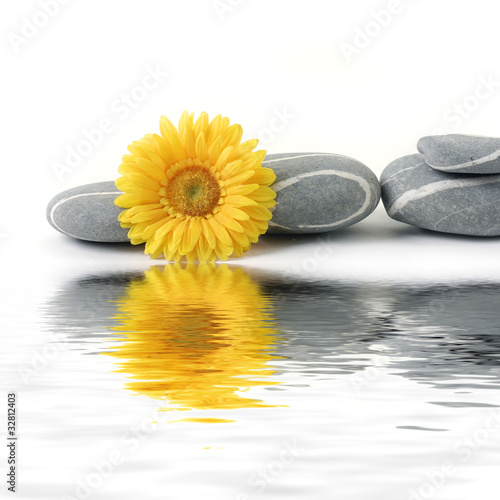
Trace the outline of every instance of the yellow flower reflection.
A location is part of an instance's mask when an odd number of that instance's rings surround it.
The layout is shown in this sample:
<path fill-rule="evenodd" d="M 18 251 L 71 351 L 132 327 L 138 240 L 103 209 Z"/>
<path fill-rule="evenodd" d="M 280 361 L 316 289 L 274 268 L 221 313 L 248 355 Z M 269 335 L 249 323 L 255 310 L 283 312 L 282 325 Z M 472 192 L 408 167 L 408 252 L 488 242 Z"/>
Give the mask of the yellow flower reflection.
<path fill-rule="evenodd" d="M 270 300 L 261 293 L 257 284 L 241 269 L 232 269 L 226 265 L 203 264 L 182 266 L 175 263 L 162 269 L 155 267 L 146 272 L 144 278 L 136 279 L 129 284 L 123 297 L 119 300 L 117 318 L 120 325 L 112 329 L 121 335 L 123 342 L 116 350 L 108 354 L 120 360 L 120 372 L 130 374 L 132 381 L 125 386 L 131 391 L 157 399 L 164 399 L 170 403 L 168 410 L 214 410 L 265 407 L 273 406 L 256 399 L 242 397 L 237 393 L 255 386 L 267 386 L 279 383 L 268 379 L 275 371 L 265 363 L 278 357 L 272 354 L 277 337 L 270 318 Z M 228 421 L 223 419 L 198 418 L 183 421 L 213 422 Z"/>

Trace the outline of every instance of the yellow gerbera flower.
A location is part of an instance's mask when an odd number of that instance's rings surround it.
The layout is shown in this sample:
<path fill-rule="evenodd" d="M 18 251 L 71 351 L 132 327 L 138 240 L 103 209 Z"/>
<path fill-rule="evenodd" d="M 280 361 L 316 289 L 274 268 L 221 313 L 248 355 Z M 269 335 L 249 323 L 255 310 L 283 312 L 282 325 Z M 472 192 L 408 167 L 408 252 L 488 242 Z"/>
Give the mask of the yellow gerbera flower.
<path fill-rule="evenodd" d="M 121 227 L 130 228 L 128 235 L 132 244 L 146 243 L 145 252 L 155 258 L 163 254 L 168 261 L 179 261 L 185 255 L 189 261 L 214 261 L 216 257 L 224 261 L 231 255 L 241 256 L 267 229 L 271 214 L 269 209 L 275 205 L 275 193 L 269 186 L 275 181 L 273 170 L 261 166 L 266 151 L 252 151 L 258 143 L 257 138 L 241 143 L 242 128 L 239 124 L 230 125 L 229 118 L 218 115 L 210 123 L 207 113 L 202 112 L 195 122 L 193 113 L 185 111 L 180 117 L 178 131 L 165 115 L 160 118 L 160 134 L 148 134 L 128 147 L 130 154 L 124 156 L 119 171 L 122 175 L 116 182 L 118 189 L 125 192 L 115 200 L 116 205 L 126 209 L 119 216 Z"/>

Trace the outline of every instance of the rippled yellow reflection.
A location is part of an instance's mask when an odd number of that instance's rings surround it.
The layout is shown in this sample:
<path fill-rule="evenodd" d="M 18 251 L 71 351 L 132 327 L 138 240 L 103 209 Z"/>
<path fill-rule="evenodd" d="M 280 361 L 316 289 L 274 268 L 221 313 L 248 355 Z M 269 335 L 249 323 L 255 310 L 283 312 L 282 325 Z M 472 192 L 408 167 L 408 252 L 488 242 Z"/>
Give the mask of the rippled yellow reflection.
<path fill-rule="evenodd" d="M 107 353 L 121 361 L 119 372 L 128 373 L 132 380 L 125 386 L 135 393 L 169 401 L 169 410 L 214 410 L 276 406 L 259 400 L 243 397 L 238 393 L 258 385 L 270 386 L 279 383 L 268 379 L 275 371 L 265 363 L 278 357 L 272 354 L 277 335 L 272 325 L 270 299 L 261 293 L 258 285 L 241 268 L 232 269 L 226 265 L 203 264 L 182 266 L 175 263 L 164 268 L 152 267 L 142 278 L 132 281 L 119 301 L 117 317 L 120 324 L 112 329 L 121 335 L 123 341 L 115 351 Z M 222 419 L 191 418 L 184 421 L 217 422 Z"/>

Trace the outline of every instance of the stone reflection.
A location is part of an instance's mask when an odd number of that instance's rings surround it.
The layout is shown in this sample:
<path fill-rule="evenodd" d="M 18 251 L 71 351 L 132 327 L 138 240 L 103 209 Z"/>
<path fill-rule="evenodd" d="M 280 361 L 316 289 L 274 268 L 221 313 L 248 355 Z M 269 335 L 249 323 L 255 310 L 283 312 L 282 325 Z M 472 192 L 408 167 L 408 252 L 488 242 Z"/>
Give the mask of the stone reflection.
<path fill-rule="evenodd" d="M 316 281 L 300 280 L 289 277 L 269 276 L 260 276 L 259 281 L 264 289 L 273 299 L 276 321 L 284 338 L 279 347 L 279 354 L 288 360 L 285 366 L 280 366 L 284 370 L 305 373 L 309 376 L 321 375 L 329 378 L 356 373 L 367 368 L 376 354 L 373 345 L 376 340 L 381 318 L 390 315 L 397 297 L 392 287 L 378 283 L 353 283 L 337 281 Z"/>
<path fill-rule="evenodd" d="M 130 379 L 126 386 L 130 391 L 169 403 L 165 410 L 214 410 L 262 407 L 270 407 L 265 402 L 240 395 L 241 391 L 256 386 L 267 386 L 279 384 L 269 378 L 276 372 L 266 363 L 278 357 L 273 354 L 278 337 L 272 321 L 270 300 L 262 293 L 258 285 L 242 269 L 206 264 L 181 266 L 177 264 L 161 268 L 153 267 L 141 277 L 130 280 L 117 302 L 117 312 L 114 317 L 115 325 L 111 329 L 119 335 L 120 343 L 113 351 L 104 353 L 115 358 L 119 366 L 117 371 L 128 374 Z"/>
<path fill-rule="evenodd" d="M 264 287 L 275 299 L 276 319 L 287 341 L 279 349 L 279 353 L 294 360 L 296 369 L 310 373 L 338 376 L 343 373 L 354 373 L 367 368 L 373 361 L 373 356 L 378 354 L 384 357 L 390 367 L 396 369 L 399 375 L 420 382 L 431 384 L 438 388 L 465 390 L 484 388 L 498 389 L 500 380 L 500 285 L 496 283 L 405 284 L 310 282 L 278 279 L 264 281 Z"/>
<path fill-rule="evenodd" d="M 394 374 L 439 388 L 462 390 L 500 387 L 500 285 L 496 283 L 447 283 L 439 284 L 315 281 L 226 266 L 172 266 L 153 268 L 145 273 L 130 273 L 88 277 L 69 283 L 47 307 L 46 315 L 51 331 L 64 332 L 71 347 L 92 355 L 109 349 L 109 331 L 113 330 L 114 357 L 121 371 L 131 378 L 126 387 L 135 393 L 169 401 L 172 407 L 206 409 L 266 406 L 265 402 L 244 397 L 240 390 L 260 384 L 268 390 L 293 390 L 293 384 L 276 384 L 276 375 L 290 373 L 309 377 L 338 378 L 367 370 L 381 355 Z"/>
<path fill-rule="evenodd" d="M 402 370 L 401 375 L 420 382 L 431 383 L 439 388 L 456 389 L 499 388 L 500 369 L 500 285 L 496 283 L 460 283 L 456 284 L 438 284 L 423 286 L 396 287 L 396 299 L 392 306 L 392 312 L 381 319 L 377 335 L 376 345 L 386 347 L 394 368 Z"/>

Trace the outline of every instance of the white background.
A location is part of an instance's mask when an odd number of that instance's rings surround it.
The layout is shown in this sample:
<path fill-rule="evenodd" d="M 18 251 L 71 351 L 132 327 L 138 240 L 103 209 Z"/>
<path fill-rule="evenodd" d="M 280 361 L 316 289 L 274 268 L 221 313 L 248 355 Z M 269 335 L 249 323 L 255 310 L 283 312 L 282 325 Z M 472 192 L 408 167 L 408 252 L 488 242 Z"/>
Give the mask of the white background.
<path fill-rule="evenodd" d="M 243 126 L 246 138 L 258 136 L 267 152 L 333 152 L 355 157 L 379 174 L 386 165 L 399 156 L 416 152 L 416 141 L 425 134 L 457 132 L 497 136 L 500 111 L 500 84 L 498 10 L 495 1 L 419 0 L 325 1 L 259 0 L 181 1 L 79 0 L 5 2 L 1 19 L 3 76 L 1 80 L 2 166 L 2 250 L 11 258 L 46 260 L 52 269 L 86 263 L 106 267 L 120 261 L 147 268 L 151 261 L 137 249 L 81 244 L 54 231 L 45 220 L 45 206 L 54 194 L 77 185 L 116 178 L 118 166 L 128 144 L 149 132 L 158 132 L 158 119 L 163 113 L 176 122 L 183 109 L 226 115 Z M 498 274 L 498 239 L 482 240 L 433 234 L 390 221 L 380 205 L 376 213 L 359 225 L 339 233 L 329 258 L 317 265 L 306 265 L 305 271 L 338 274 L 365 262 L 364 273 L 401 275 Z M 317 240 L 266 237 L 237 263 L 251 266 L 302 266 Z M 104 122 L 106 130 L 81 158 L 68 165 L 68 150 L 77 148 Z M 159 82 L 145 78 L 151 70 L 157 71 Z"/>
<path fill-rule="evenodd" d="M 418 138 L 435 133 L 468 133 L 498 136 L 500 119 L 500 10 L 493 0 L 361 0 L 353 1 L 239 0 L 103 0 L 44 0 L 4 1 L 0 18 L 2 75 L 0 82 L 1 163 L 2 181 L 0 229 L 2 336 L 6 346 L 0 350 L 14 374 L 9 383 L 18 380 L 17 365 L 28 366 L 40 337 L 39 315 L 48 293 L 83 275 L 147 269 L 154 263 L 138 248 L 126 245 L 101 245 L 76 241 L 53 230 L 45 219 L 45 206 L 56 193 L 81 184 L 114 179 L 128 144 L 149 132 L 158 132 L 158 118 L 164 113 L 175 123 L 183 110 L 223 114 L 243 126 L 246 138 L 258 136 L 267 152 L 331 152 L 351 156 L 365 163 L 378 175 L 393 159 L 415 152 Z M 332 279 L 459 281 L 469 279 L 493 280 L 500 278 L 500 238 L 478 239 L 427 232 L 390 220 L 381 205 L 366 221 L 339 232 L 322 245 L 317 236 L 299 238 L 266 236 L 232 264 Z M 46 463 L 57 477 L 67 460 L 60 447 L 45 446 L 43 429 L 69 418 L 63 410 L 54 416 L 53 401 L 35 387 L 24 388 L 25 458 L 38 471 L 40 484 L 48 480 Z M 422 439 L 416 434 L 407 442 L 384 443 L 377 426 L 360 433 L 361 444 L 368 438 L 378 446 L 364 459 L 381 472 L 375 478 L 386 481 L 386 464 L 379 460 L 380 450 L 394 449 L 412 453 Z M 89 390 L 85 394 L 73 380 L 67 383 L 73 398 L 67 403 L 74 415 L 83 409 L 82 423 L 93 407 L 88 403 L 103 384 L 91 363 L 81 376 Z M 476 483 L 455 482 L 448 498 L 476 498 L 483 484 L 483 498 L 495 495 L 493 471 L 470 463 Z M 66 163 L 69 149 L 75 149 L 104 122 L 108 129 L 86 155 L 65 170 L 54 166 Z M 403 393 L 412 413 L 417 400 L 428 401 L 427 393 L 411 392 L 410 386 L 381 386 L 389 398 Z M 376 425 L 386 425 L 375 410 L 386 411 L 376 397 L 365 406 L 346 406 L 347 413 L 357 407 L 360 416 L 371 414 Z M 117 419 L 109 419 L 114 428 L 119 417 L 135 422 L 144 415 L 123 396 L 126 406 L 116 406 Z M 88 454 L 77 457 L 84 467 L 96 457 L 95 436 L 70 436 L 86 442 Z M 67 361 L 48 375 L 65 377 L 77 356 L 70 349 Z M 328 476 L 325 468 L 306 469 L 309 480 Z M 186 462 L 186 482 L 194 488 L 204 482 L 192 483 L 190 462 Z M 146 78 L 151 70 L 167 75 L 158 82 Z M 324 401 L 333 408 L 336 401 L 325 390 Z M 408 409 L 395 398 L 393 408 L 404 413 Z M 65 479 L 71 485 L 76 473 L 68 468 Z M 179 434 L 179 452 L 190 453 Z M 145 468 L 138 471 L 148 486 L 149 477 Z M 370 488 L 370 482 L 356 481 L 355 487 Z M 346 487 L 352 487 L 351 476 L 344 476 Z M 345 450 L 358 458 L 357 448 Z"/>

